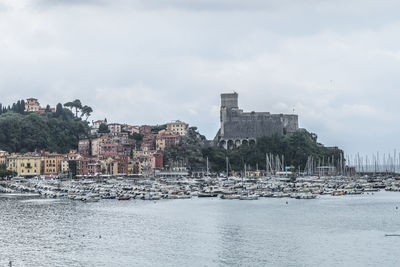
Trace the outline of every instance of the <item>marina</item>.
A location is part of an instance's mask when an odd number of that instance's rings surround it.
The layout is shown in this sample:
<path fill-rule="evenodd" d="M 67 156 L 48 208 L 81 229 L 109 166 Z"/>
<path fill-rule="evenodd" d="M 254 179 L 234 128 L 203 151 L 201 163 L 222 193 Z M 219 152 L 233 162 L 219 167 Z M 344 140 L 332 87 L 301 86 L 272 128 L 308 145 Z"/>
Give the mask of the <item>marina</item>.
<path fill-rule="evenodd" d="M 38 196 L 48 198 L 65 198 L 87 202 L 95 202 L 105 199 L 127 200 L 136 199 L 145 200 L 178 199 L 185 199 L 194 197 L 205 198 L 219 197 L 226 200 L 238 199 L 243 200 L 256 200 L 260 198 L 282 198 L 305 199 L 314 199 L 322 195 L 342 196 L 347 195 L 372 194 L 380 190 L 400 192 L 400 178 L 390 176 L 386 177 L 319 177 L 315 176 L 299 177 L 295 179 L 275 176 L 276 177 L 266 177 L 250 178 L 236 177 L 170 178 L 131 179 L 120 177 L 105 179 L 92 178 L 86 179 L 66 179 L 68 180 L 39 178 L 28 179 L 15 177 L 9 180 L 0 181 L 0 192 L 11 194 L 29 194 L 26 196 Z"/>

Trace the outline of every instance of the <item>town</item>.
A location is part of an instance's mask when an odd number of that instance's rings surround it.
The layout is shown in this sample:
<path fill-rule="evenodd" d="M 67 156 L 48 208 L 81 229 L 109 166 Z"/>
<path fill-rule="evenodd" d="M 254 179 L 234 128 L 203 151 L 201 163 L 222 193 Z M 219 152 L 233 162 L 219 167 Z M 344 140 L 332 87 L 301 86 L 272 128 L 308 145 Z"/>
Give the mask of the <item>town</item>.
<path fill-rule="evenodd" d="M 63 177 L 109 176 L 135 176 L 164 175 L 163 152 L 166 148 L 176 145 L 186 138 L 189 130 L 189 125 L 178 120 L 159 126 L 142 125 L 138 126 L 116 123 L 109 123 L 105 119 L 92 121 L 90 129 L 90 138 L 79 140 L 78 149 L 70 151 L 66 154 L 51 153 L 46 151 L 29 152 L 24 154 L 16 153 L 9 153 L 0 150 L 0 164 L 6 165 L 8 170 L 14 172 L 21 177 L 32 177 L 37 176 L 54 177 L 59 176 Z M 43 114 L 47 108 L 41 107 L 37 99 L 29 98 L 25 103 L 25 111 Z M 170 168 L 176 175 L 188 174 L 184 165 Z M 55 112 L 55 108 L 50 108 L 50 112 Z"/>

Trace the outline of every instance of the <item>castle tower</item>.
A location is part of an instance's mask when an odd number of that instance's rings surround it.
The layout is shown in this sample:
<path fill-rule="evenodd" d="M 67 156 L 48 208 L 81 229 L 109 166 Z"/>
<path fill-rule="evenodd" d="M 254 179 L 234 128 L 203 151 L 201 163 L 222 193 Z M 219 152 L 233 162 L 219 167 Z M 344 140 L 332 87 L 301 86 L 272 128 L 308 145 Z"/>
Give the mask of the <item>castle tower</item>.
<path fill-rule="evenodd" d="M 221 108 L 226 107 L 224 108 L 230 109 L 234 108 L 238 108 L 238 95 L 235 91 L 234 93 L 221 94 Z"/>

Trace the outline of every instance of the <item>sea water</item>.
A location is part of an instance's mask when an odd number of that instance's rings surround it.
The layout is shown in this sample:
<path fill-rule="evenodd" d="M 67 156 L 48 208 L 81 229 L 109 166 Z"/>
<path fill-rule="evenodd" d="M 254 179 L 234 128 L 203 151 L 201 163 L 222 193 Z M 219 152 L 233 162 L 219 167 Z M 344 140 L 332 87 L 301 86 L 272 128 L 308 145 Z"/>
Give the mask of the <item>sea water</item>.
<path fill-rule="evenodd" d="M 0 266 L 22 266 L 400 266 L 400 236 L 384 236 L 388 234 L 400 234 L 400 193 L 382 192 L 351 196 L 322 196 L 312 200 L 261 198 L 255 201 L 227 200 L 216 198 L 200 198 L 152 201 L 133 200 L 129 201 L 105 200 L 94 203 L 67 200 L 11 197 L 0 195 Z"/>

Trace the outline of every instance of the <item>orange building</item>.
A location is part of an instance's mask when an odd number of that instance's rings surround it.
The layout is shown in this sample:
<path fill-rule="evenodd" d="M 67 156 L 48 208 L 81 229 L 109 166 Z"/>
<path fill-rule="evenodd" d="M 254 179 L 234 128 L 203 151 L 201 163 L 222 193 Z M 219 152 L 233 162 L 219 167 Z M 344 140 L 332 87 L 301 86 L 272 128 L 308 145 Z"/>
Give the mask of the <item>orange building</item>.
<path fill-rule="evenodd" d="M 51 153 L 45 153 L 43 156 L 43 162 L 42 166 L 43 170 L 42 170 L 44 175 L 57 175 L 62 172 L 61 169 L 61 164 L 64 159 L 64 156 L 60 154 Z"/>

